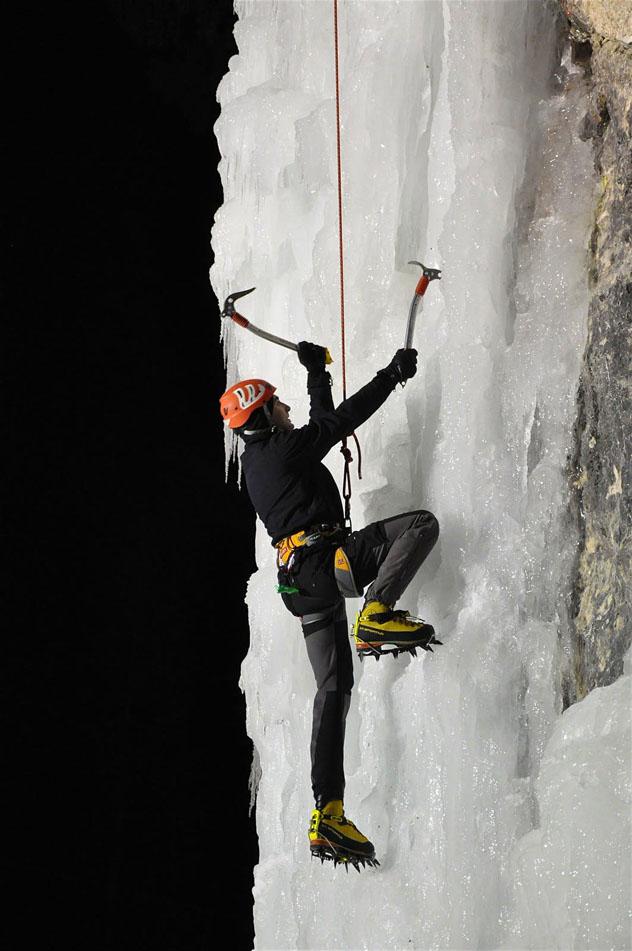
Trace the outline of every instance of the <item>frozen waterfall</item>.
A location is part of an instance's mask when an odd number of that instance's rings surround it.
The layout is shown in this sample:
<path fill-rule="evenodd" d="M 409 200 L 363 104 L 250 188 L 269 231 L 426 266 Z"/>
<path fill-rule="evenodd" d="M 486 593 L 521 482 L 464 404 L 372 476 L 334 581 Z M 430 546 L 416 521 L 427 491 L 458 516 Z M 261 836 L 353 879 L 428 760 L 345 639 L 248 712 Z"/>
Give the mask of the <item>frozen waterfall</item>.
<path fill-rule="evenodd" d="M 310 861 L 307 831 L 311 800 L 309 750 L 314 687 L 300 626 L 285 610 L 276 592 L 275 554 L 261 523 L 257 530 L 257 570 L 248 586 L 251 647 L 242 669 L 249 730 L 261 765 L 256 812 L 261 859 L 255 871 L 255 928 L 257 949 L 630 948 L 630 665 L 618 683 L 597 690 L 562 714 L 560 679 L 570 564 L 576 542 L 567 522 L 566 458 L 570 449 L 578 372 L 587 329 L 586 251 L 593 194 L 592 150 L 577 135 L 585 98 L 584 79 L 561 46 L 557 6 L 540 0 L 341 2 L 339 7 L 348 392 L 356 391 L 403 343 L 408 307 L 418 275 L 409 258 L 443 269 L 443 280 L 430 285 L 417 325 L 418 375 L 359 430 L 365 477 L 353 480 L 353 527 L 418 507 L 433 510 L 442 526 L 439 543 L 404 597 L 403 606 L 431 620 L 445 645 L 433 655 L 354 663 L 356 683 L 346 729 L 346 812 L 374 843 L 381 866 L 358 875 Z M 222 113 L 215 127 L 225 199 L 214 220 L 212 285 L 218 298 L 256 284 L 242 310 L 253 322 L 283 337 L 326 344 L 334 357 L 335 399 L 341 400 L 333 13 L 331 0 L 236 0 L 238 53 L 217 90 Z M 253 375 L 273 380 L 299 426 L 307 417 L 305 374 L 295 355 L 232 326 L 227 329 L 227 384 Z M 335 449 L 325 461 L 340 481 L 343 459 Z M 348 601 L 350 622 L 359 603 Z"/>

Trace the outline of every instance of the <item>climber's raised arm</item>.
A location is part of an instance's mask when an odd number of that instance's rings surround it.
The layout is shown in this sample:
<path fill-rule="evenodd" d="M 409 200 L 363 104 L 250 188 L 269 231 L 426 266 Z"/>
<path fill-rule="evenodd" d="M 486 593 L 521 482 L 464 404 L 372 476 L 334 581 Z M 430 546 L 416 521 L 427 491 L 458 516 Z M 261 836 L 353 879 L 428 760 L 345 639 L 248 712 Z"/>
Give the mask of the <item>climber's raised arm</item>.
<path fill-rule="evenodd" d="M 399 382 L 403 382 L 416 374 L 417 351 L 413 349 L 399 349 L 387 367 L 378 371 L 373 379 L 337 407 L 326 410 L 319 406 L 317 417 L 310 411 L 311 421 L 305 426 L 294 430 L 283 446 L 282 451 L 292 458 L 305 454 L 316 460 L 321 460 L 337 442 L 349 435 L 376 412 Z M 322 385 L 318 389 L 320 399 Z"/>

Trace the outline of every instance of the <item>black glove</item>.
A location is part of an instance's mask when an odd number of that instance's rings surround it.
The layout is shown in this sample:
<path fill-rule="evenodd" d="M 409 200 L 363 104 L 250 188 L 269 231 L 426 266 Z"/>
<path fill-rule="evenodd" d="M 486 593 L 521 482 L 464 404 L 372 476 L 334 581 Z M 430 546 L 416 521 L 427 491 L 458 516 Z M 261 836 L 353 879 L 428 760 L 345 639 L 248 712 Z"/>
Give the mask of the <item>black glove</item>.
<path fill-rule="evenodd" d="M 403 382 L 413 377 L 417 371 L 417 350 L 412 349 L 399 348 L 388 366 L 382 370 L 378 371 L 379 375 L 386 375 L 396 383 Z"/>
<path fill-rule="evenodd" d="M 306 341 L 302 341 L 298 343 L 298 357 L 300 362 L 309 372 L 322 371 L 325 369 L 326 353 L 326 348 Z"/>

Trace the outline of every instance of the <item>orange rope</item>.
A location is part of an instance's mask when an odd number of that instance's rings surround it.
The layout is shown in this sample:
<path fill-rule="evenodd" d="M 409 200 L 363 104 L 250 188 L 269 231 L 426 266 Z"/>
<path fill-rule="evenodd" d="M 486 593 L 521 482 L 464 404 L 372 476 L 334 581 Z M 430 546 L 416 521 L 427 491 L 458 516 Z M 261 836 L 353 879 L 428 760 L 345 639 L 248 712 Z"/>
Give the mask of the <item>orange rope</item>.
<path fill-rule="evenodd" d="M 339 255 L 340 265 L 340 294 L 341 328 L 342 371 L 343 400 L 346 400 L 346 361 L 345 338 L 344 285 L 343 229 L 341 151 L 340 116 L 339 71 L 338 7 L 338 0 L 334 0 L 335 71 L 336 99 L 337 166 L 338 188 Z M 343 437 L 341 451 L 345 460 L 343 480 L 343 496 L 345 503 L 345 521 L 351 527 L 350 509 L 351 489 L 351 483 L 349 467 L 352 460 L 351 452 L 347 446 L 347 437 Z M 361 449 L 355 432 L 352 433 L 358 452 L 358 476 L 361 480 Z"/>
<path fill-rule="evenodd" d="M 340 292 L 342 363 L 343 391 L 343 399 L 346 399 L 346 374 L 345 351 L 345 324 L 344 301 L 344 269 L 343 244 L 342 180 L 341 157 L 340 110 L 339 75 L 339 51 L 338 28 L 338 0 L 334 0 L 335 66 L 336 102 L 337 161 L 338 187 L 339 250 L 340 268 Z"/>

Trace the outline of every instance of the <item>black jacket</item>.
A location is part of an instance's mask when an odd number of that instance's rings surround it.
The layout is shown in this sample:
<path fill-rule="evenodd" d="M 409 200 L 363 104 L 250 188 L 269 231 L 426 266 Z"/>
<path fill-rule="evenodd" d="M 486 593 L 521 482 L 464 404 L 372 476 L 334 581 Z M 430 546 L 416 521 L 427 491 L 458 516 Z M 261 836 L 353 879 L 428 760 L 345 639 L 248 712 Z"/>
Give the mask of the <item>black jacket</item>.
<path fill-rule="evenodd" d="M 335 480 L 321 460 L 344 436 L 348 436 L 380 407 L 395 387 L 397 380 L 386 371 L 379 371 L 375 378 L 334 409 L 329 373 L 324 371 L 309 373 L 307 387 L 310 398 L 310 422 L 306 425 L 288 432 L 266 431 L 245 437 L 246 446 L 241 456 L 241 460 L 248 493 L 256 511 L 263 522 L 274 544 L 282 538 L 301 530 L 323 523 L 343 525 L 344 517 L 342 502 Z"/>

